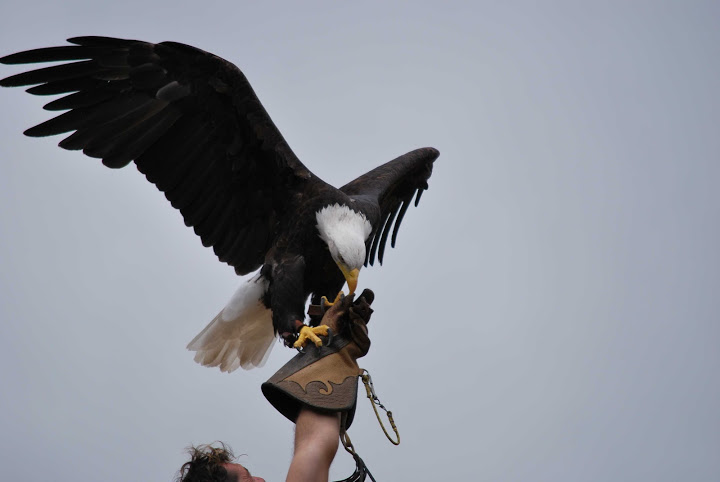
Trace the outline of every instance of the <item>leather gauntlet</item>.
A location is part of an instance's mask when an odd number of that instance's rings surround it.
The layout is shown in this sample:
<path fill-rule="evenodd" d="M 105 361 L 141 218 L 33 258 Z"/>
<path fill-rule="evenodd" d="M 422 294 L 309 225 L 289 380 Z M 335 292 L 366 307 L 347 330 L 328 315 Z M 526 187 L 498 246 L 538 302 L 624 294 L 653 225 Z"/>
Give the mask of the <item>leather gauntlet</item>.
<path fill-rule="evenodd" d="M 353 419 L 357 401 L 358 379 L 362 372 L 356 360 L 368 352 L 370 345 L 367 328 L 367 324 L 373 311 L 370 305 L 374 298 L 373 292 L 366 289 L 356 301 L 354 295 L 350 295 L 337 302 L 324 313 L 321 323 L 329 326 L 330 330 L 328 337 L 322 337 L 323 345 L 319 347 L 309 344 L 269 379 L 261 386 L 263 394 L 274 407 L 288 419 L 295 422 L 302 407 L 306 406 L 321 412 L 342 412 L 346 414 L 345 428 L 349 427 Z"/>

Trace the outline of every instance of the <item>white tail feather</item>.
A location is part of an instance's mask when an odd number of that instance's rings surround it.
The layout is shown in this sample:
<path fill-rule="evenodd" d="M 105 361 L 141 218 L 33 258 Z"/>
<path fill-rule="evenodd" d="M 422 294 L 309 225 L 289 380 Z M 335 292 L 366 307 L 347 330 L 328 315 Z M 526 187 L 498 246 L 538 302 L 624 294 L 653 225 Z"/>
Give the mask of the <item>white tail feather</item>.
<path fill-rule="evenodd" d="M 186 347 L 196 353 L 194 360 L 204 366 L 219 367 L 221 371 L 230 373 L 239 367 L 249 369 L 263 365 L 269 356 L 275 338 L 272 322 L 271 310 L 265 307 L 261 299 L 269 283 L 258 275 L 239 288 L 227 305 Z"/>

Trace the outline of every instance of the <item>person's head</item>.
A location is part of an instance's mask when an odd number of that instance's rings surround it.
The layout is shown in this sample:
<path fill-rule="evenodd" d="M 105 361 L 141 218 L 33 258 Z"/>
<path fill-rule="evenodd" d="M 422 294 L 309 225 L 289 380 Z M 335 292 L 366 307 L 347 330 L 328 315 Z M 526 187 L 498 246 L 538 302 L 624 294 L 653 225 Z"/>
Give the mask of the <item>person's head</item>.
<path fill-rule="evenodd" d="M 235 458 L 230 448 L 220 441 L 217 448 L 211 444 L 189 448 L 191 459 L 181 467 L 178 482 L 266 482 L 262 478 L 252 476 L 244 466 L 232 462 Z"/>

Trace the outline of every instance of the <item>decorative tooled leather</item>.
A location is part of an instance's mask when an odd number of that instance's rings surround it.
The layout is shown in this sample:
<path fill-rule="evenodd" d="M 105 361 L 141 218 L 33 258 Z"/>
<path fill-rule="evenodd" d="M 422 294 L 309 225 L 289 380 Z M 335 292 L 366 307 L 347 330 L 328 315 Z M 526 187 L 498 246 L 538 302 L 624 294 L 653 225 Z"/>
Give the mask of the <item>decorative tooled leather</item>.
<path fill-rule="evenodd" d="M 291 421 L 295 421 L 303 405 L 321 411 L 346 412 L 348 416 L 347 428 L 352 422 L 357 398 L 358 378 L 362 372 L 357 363 L 356 359 L 365 355 L 368 351 L 370 344 L 366 324 L 372 310 L 364 299 L 352 304 L 352 296 L 335 305 L 324 315 L 323 322 L 329 326 L 333 335 L 323 339 L 323 346 L 318 348 L 311 344 L 292 359 L 262 385 L 263 394 L 273 406 Z M 361 315 L 351 311 L 359 303 L 365 304 L 357 310 Z"/>

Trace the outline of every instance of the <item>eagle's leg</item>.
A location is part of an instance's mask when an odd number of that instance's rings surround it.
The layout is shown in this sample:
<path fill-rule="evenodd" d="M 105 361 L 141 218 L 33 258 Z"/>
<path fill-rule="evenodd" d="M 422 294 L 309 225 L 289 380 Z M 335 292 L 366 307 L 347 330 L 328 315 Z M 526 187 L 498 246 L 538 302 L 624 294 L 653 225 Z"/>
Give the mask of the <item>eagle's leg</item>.
<path fill-rule="evenodd" d="M 302 348 L 306 345 L 308 341 L 312 341 L 317 347 L 322 347 L 322 341 L 318 336 L 327 336 L 329 328 L 327 325 L 320 325 L 316 327 L 310 327 L 303 324 L 300 328 L 298 334 L 298 338 L 292 346 L 296 348 Z"/>
<path fill-rule="evenodd" d="M 336 297 L 333 302 L 330 302 L 327 297 L 323 296 L 321 297 L 321 301 L 322 305 L 324 308 L 328 308 L 332 306 L 336 303 L 343 299 L 345 296 L 343 291 L 341 290 L 336 296 Z"/>

